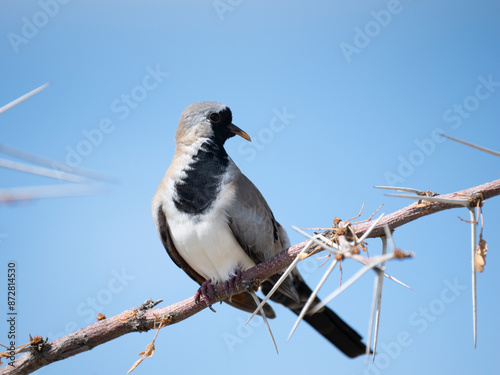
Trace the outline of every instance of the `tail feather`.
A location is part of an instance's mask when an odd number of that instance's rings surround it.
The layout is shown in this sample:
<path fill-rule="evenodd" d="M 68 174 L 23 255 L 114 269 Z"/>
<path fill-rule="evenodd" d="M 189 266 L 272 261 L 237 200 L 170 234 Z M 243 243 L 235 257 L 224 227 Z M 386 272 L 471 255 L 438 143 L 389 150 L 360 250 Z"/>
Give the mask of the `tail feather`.
<path fill-rule="evenodd" d="M 365 353 L 366 349 L 366 345 L 361 341 L 362 337 L 336 314 L 332 310 L 325 308 L 324 310 L 313 315 L 305 315 L 304 320 L 314 328 L 319 333 L 334 345 L 348 357 L 353 358 Z M 292 310 L 295 314 L 299 314 L 301 310 Z"/>

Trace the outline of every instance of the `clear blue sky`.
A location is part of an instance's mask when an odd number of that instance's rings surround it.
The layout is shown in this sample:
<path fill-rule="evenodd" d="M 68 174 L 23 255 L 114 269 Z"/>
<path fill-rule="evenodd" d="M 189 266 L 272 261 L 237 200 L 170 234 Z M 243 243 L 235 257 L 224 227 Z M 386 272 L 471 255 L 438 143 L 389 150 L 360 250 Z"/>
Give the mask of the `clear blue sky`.
<path fill-rule="evenodd" d="M 52 86 L 0 116 L 0 143 L 118 178 L 119 182 L 100 196 L 45 199 L 0 207 L 1 300 L 6 312 L 6 270 L 9 259 L 17 262 L 19 344 L 28 341 L 28 333 L 52 339 L 92 323 L 97 312 L 111 317 L 150 298 L 172 303 L 193 295 L 198 286 L 171 262 L 156 235 L 150 215 L 150 200 L 172 158 L 177 121 L 185 106 L 200 100 L 216 100 L 231 107 L 235 123 L 252 137 L 253 143 L 233 138 L 227 144 L 228 153 L 265 196 L 279 221 L 286 227 L 329 227 L 335 215 L 345 219 L 355 216 L 365 201 L 364 219 L 382 203 L 389 213 L 411 202 L 388 197 L 372 186 L 390 184 L 448 193 L 499 178 L 499 158 L 436 137 L 441 133 L 500 150 L 500 3 L 496 1 L 258 1 L 39 1 L 3 1 L 0 5 L 0 106 L 49 81 Z M 378 360 L 366 369 L 364 359 L 349 360 L 305 324 L 286 342 L 295 315 L 275 305 L 278 318 L 271 323 L 281 353 L 277 356 L 262 324 L 244 332 L 240 325 L 249 315 L 221 304 L 215 314 L 207 310 L 160 333 L 154 357 L 145 361 L 134 373 L 267 374 L 276 366 L 282 373 L 347 374 L 417 374 L 444 371 L 452 374 L 497 373 L 500 305 L 498 301 L 500 231 L 500 198 L 486 202 L 484 236 L 490 246 L 485 272 L 478 276 L 478 346 L 473 348 L 470 275 L 469 225 L 457 218 L 469 218 L 466 209 L 448 211 L 424 218 L 395 231 L 396 246 L 416 253 L 416 259 L 388 264 L 390 272 L 415 288 L 412 292 L 386 280 L 383 300 Z M 39 371 L 43 374 L 124 374 L 155 335 L 151 332 L 128 335 Z M 374 274 L 370 274 L 329 305 L 366 338 Z M 53 184 L 51 179 L 0 169 L 0 188 Z M 312 285 L 321 278 L 320 261 L 311 260 L 302 266 L 305 279 Z M 327 295 L 340 283 L 337 271 L 321 294 Z M 345 280 L 360 267 L 347 261 L 343 267 Z M 7 323 L 1 318 L 0 343 L 7 343 Z M 380 253 L 380 241 L 369 242 L 370 255 Z M 304 240 L 288 228 L 292 243 Z M 237 344 L 227 345 L 228 337 L 238 337 Z"/>

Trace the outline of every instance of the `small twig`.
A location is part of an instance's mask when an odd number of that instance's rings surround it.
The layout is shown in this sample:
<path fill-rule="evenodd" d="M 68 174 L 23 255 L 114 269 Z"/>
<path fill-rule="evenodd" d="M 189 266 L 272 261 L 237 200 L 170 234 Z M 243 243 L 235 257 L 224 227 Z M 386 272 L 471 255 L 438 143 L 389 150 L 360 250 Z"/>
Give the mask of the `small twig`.
<path fill-rule="evenodd" d="M 151 343 L 147 345 L 146 350 L 138 354 L 142 357 L 140 359 L 136 361 L 126 374 L 128 374 L 132 372 L 138 365 L 142 363 L 144 359 L 149 358 L 150 358 L 154 355 L 155 351 L 155 343 L 158 335 L 160 331 L 160 329 L 165 328 L 168 323 L 169 318 L 165 318 L 160 320 L 160 324 L 156 327 L 156 321 L 154 324 L 154 328 L 157 328 L 157 330 L 153 339 Z"/>
<path fill-rule="evenodd" d="M 469 220 L 465 219 L 461 218 L 463 217 L 458 216 L 458 219 L 463 222 L 470 224 L 477 224 L 477 222 L 473 222 Z"/>
<path fill-rule="evenodd" d="M 382 208 L 384 204 L 381 204 L 370 216 L 366 221 L 371 221 L 372 217 Z"/>
<path fill-rule="evenodd" d="M 347 222 L 344 223 L 349 223 L 353 220 L 361 216 L 365 203 L 363 202 L 360 210 L 358 214 L 355 216 L 345 221 Z"/>

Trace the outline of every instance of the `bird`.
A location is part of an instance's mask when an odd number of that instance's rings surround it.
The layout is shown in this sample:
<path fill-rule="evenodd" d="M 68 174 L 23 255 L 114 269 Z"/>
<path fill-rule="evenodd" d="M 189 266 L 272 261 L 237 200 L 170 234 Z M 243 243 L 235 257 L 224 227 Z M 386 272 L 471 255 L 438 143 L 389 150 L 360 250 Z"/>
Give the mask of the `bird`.
<path fill-rule="evenodd" d="M 241 273 L 270 258 L 291 246 L 285 230 L 276 220 L 268 204 L 258 189 L 240 170 L 225 150 L 224 145 L 227 140 L 237 135 L 248 141 L 252 140 L 247 133 L 233 123 L 232 112 L 226 105 L 211 101 L 192 103 L 182 112 L 175 135 L 176 144 L 173 159 L 158 187 L 151 204 L 153 220 L 161 242 L 175 264 L 200 285 L 195 300 L 203 299 L 209 306 L 214 284 L 223 283 L 229 289 L 231 298 L 223 301 L 246 312 L 253 312 L 258 305 L 248 291 L 232 295 L 232 288 L 241 280 Z M 365 353 L 366 347 L 360 335 L 325 305 L 318 313 L 305 316 L 304 320 L 348 357 L 352 358 Z M 296 268 L 270 299 L 285 306 L 298 315 L 312 292 Z M 261 291 L 266 295 L 281 275 L 276 274 L 261 283 Z M 266 303 L 264 310 L 266 317 L 272 318 L 276 317 L 274 310 Z M 314 304 L 321 302 L 316 296 Z"/>

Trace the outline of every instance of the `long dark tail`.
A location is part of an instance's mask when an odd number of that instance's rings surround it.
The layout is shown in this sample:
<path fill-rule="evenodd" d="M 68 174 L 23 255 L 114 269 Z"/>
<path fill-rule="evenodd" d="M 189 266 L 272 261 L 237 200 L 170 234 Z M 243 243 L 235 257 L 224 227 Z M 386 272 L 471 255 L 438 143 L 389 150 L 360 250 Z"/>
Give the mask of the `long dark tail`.
<path fill-rule="evenodd" d="M 362 342 L 362 337 L 336 314 L 325 305 L 324 309 L 313 315 L 305 315 L 304 320 L 348 357 L 353 358 L 365 353 L 366 349 L 366 345 Z M 293 284 L 300 298 L 300 303 L 286 295 L 281 293 L 279 288 L 270 299 L 284 305 L 298 315 L 307 300 L 312 293 L 311 289 L 305 283 L 300 276 L 293 278 Z M 266 295 L 272 287 L 271 283 L 267 282 L 262 284 L 262 290 Z M 321 301 L 316 298 L 315 304 Z"/>
<path fill-rule="evenodd" d="M 326 307 L 324 310 L 311 316 L 306 315 L 303 319 L 324 337 L 334 345 L 348 357 L 353 358 L 365 353 L 366 347 L 362 341 L 362 337 L 331 310 Z M 300 312 L 300 309 L 298 310 L 292 310 L 297 316 Z"/>

